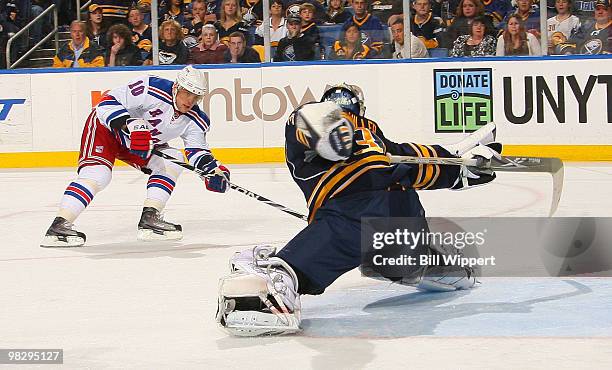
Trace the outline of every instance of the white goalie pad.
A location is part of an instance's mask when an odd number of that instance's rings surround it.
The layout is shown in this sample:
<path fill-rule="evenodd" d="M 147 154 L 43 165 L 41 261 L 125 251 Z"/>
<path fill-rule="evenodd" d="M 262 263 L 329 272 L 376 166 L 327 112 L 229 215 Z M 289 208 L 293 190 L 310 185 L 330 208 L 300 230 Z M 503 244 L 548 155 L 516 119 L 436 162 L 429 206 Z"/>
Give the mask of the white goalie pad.
<path fill-rule="evenodd" d="M 274 253 L 274 249 L 263 247 L 256 248 L 238 253 L 230 260 L 231 273 L 220 280 L 217 317 L 217 321 L 229 334 L 237 336 L 253 336 L 291 334 L 299 331 L 300 317 L 300 299 L 297 293 L 297 278 L 289 265 L 280 258 L 269 256 Z"/>

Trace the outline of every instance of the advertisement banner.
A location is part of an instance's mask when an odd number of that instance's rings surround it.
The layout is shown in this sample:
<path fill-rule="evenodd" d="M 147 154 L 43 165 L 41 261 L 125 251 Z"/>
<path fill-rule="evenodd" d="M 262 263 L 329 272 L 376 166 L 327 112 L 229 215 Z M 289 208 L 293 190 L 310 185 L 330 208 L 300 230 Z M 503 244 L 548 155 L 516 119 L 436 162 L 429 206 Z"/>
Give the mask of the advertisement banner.
<path fill-rule="evenodd" d="M 284 144 L 284 124 L 289 114 L 298 106 L 308 101 L 319 100 L 326 87 L 343 82 L 358 85 L 364 91 L 367 116 L 379 123 L 386 136 L 399 142 L 448 143 L 455 142 L 490 121 L 497 122 L 499 139 L 506 145 L 609 145 L 612 134 L 612 76 L 609 72 L 609 59 L 560 60 L 490 61 L 427 63 L 333 64 L 267 66 L 262 68 L 201 68 L 209 77 L 210 92 L 203 101 L 202 108 L 209 113 L 212 123 L 208 139 L 212 148 L 282 148 Z M 145 74 L 153 74 L 173 80 L 178 70 L 159 69 L 97 72 L 59 73 L 2 76 L 0 99 L 0 151 L 77 151 L 84 121 L 94 105 L 106 91 Z"/>
<path fill-rule="evenodd" d="M 0 152 L 9 152 L 32 151 L 32 146 L 31 102 L 30 95 L 30 84 L 28 75 L 7 75 L 0 78 Z"/>

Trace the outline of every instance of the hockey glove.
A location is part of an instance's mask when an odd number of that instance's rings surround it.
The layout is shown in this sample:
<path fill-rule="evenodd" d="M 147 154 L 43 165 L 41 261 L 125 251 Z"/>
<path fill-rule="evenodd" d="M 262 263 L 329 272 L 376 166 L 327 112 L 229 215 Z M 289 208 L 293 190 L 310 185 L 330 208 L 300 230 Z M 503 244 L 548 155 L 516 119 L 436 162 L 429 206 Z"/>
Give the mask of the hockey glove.
<path fill-rule="evenodd" d="M 210 191 L 222 193 L 226 192 L 228 187 L 228 183 L 230 179 L 230 171 L 224 166 L 219 164 L 212 156 L 213 155 L 206 154 L 199 159 L 196 163 L 196 167 L 204 173 L 201 176 L 205 182 L 206 188 Z"/>
<path fill-rule="evenodd" d="M 152 136 L 151 135 L 148 124 L 144 119 L 128 119 L 126 122 L 126 126 L 130 136 L 130 152 L 140 157 L 145 160 L 151 156 L 151 152 L 153 148 Z"/>
<path fill-rule="evenodd" d="M 451 188 L 454 190 L 461 190 L 476 186 L 483 185 L 494 180 L 496 178 L 496 174 L 491 169 L 486 167 L 461 166 L 459 175 L 456 182 Z M 478 144 L 473 148 L 464 153 L 463 158 L 476 159 L 484 165 L 491 162 L 489 161 L 494 157 L 500 159 L 502 147 L 501 143 L 490 143 L 486 145 Z"/>

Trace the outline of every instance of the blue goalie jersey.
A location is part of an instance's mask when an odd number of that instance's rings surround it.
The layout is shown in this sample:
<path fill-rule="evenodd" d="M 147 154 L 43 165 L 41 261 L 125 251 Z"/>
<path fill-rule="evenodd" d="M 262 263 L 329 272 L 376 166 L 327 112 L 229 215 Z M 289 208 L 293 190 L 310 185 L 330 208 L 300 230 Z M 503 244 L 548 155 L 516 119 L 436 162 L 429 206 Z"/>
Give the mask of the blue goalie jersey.
<path fill-rule="evenodd" d="M 459 166 L 391 164 L 386 154 L 423 157 L 453 157 L 450 153 L 438 145 L 424 145 L 412 143 L 398 144 L 387 139 L 376 122 L 346 111 L 341 114 L 354 125 L 353 153 L 347 160 L 336 162 L 327 160 L 319 156 L 310 147 L 306 136 L 294 123 L 294 112 L 287 121 L 285 132 L 287 164 L 293 178 L 304 194 L 309 210 L 309 222 L 313 221 L 318 209 L 325 205 L 327 200 L 358 192 L 389 189 L 432 189 L 449 188 L 455 183 L 459 175 Z"/>

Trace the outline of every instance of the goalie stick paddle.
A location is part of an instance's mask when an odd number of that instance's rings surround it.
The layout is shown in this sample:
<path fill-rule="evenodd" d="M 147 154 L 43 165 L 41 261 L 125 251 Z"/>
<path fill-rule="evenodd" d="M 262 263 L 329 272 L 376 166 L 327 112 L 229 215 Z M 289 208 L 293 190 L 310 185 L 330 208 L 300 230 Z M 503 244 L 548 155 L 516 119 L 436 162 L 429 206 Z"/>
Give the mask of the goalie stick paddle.
<path fill-rule="evenodd" d="M 531 172 L 550 173 L 553 179 L 553 193 L 549 216 L 552 216 L 557 210 L 563 188 L 564 170 L 563 162 L 558 158 L 531 157 L 511 156 L 502 156 L 501 159 L 493 158 L 491 160 L 479 159 L 428 157 L 394 156 L 390 156 L 392 163 L 427 164 L 450 165 L 462 165 L 476 167 L 483 169 L 489 169 L 493 171 L 506 172 Z"/>
<path fill-rule="evenodd" d="M 290 209 L 284 206 L 262 196 L 228 181 L 228 184 L 230 188 L 239 192 L 247 196 L 280 210 L 293 216 L 301 219 L 305 221 L 309 221 L 306 216 Z M 152 149 L 152 154 L 153 154 L 170 161 L 184 168 L 194 172 L 203 177 L 211 176 L 206 174 L 202 171 L 195 167 L 183 161 L 166 154 L 156 149 Z"/>

